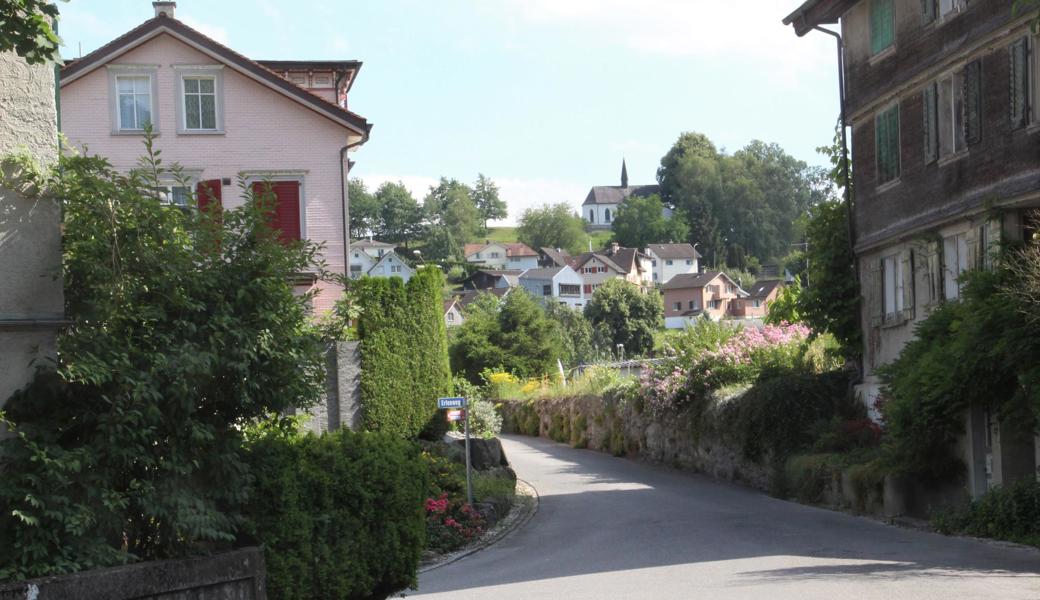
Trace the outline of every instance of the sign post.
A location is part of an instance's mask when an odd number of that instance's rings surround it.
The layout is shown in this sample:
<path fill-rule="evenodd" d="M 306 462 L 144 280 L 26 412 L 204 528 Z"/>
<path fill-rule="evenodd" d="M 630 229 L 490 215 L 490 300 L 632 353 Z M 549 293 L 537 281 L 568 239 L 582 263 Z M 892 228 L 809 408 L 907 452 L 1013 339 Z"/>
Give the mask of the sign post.
<path fill-rule="evenodd" d="M 471 473 L 470 442 L 469 422 L 468 415 L 468 404 L 465 398 L 461 397 L 447 397 L 438 399 L 438 409 L 449 409 L 448 415 L 448 419 L 455 422 L 459 417 L 458 413 L 461 412 L 464 423 L 466 473 L 467 495 L 468 502 L 471 507 L 474 505 L 473 497 Z"/>

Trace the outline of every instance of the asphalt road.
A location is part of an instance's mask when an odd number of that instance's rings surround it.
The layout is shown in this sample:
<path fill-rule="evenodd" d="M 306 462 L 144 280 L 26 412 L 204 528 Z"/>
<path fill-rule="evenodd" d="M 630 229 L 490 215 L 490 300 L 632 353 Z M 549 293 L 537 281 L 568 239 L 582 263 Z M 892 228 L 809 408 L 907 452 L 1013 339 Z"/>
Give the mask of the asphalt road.
<path fill-rule="evenodd" d="M 1040 552 L 988 542 L 930 534 L 889 526 L 867 519 L 778 500 L 747 488 L 586 450 L 577 450 L 541 439 L 509 435 L 503 442 L 518 474 L 539 490 L 540 510 L 524 527 L 488 549 L 420 576 L 419 589 L 407 596 L 428 599 L 551 599 L 672 598 L 801 600 L 884 599 L 963 599 L 1040 600 Z"/>

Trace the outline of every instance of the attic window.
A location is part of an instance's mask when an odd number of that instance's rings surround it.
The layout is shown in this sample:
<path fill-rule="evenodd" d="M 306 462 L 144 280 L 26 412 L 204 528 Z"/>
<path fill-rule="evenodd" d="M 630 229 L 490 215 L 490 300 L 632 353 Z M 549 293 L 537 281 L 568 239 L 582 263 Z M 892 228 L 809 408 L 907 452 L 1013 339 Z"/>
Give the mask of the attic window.
<path fill-rule="evenodd" d="M 313 87 L 332 87 L 332 79 L 331 75 L 327 74 L 314 74 L 313 77 Z"/>
<path fill-rule="evenodd" d="M 287 77 L 292 83 L 303 86 L 307 86 L 307 77 L 306 73 L 290 72 Z"/>

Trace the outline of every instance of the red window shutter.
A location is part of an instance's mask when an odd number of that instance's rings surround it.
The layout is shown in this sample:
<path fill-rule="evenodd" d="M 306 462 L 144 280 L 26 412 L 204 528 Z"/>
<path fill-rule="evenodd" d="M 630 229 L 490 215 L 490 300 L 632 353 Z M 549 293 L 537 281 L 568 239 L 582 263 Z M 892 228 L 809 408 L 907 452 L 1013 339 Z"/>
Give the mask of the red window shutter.
<path fill-rule="evenodd" d="M 220 179 L 199 181 L 197 185 L 197 200 L 198 206 L 201 211 L 205 212 L 210 204 L 215 202 L 216 206 L 222 206 L 222 188 Z"/>
<path fill-rule="evenodd" d="M 276 199 L 276 205 L 270 215 L 269 225 L 274 230 L 279 232 L 278 237 L 280 241 L 288 241 L 299 240 L 301 236 L 300 205 L 300 183 L 296 181 L 279 181 L 270 183 L 271 189 Z M 257 182 L 253 184 L 254 192 L 257 196 L 263 194 L 266 188 L 266 182 Z"/>

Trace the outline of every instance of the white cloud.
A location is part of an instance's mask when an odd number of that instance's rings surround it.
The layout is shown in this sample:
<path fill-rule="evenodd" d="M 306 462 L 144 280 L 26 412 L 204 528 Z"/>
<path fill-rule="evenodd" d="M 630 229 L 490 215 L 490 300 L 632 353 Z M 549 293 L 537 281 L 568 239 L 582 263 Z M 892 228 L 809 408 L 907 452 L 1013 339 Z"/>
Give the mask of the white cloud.
<path fill-rule="evenodd" d="M 507 204 L 509 217 L 505 220 L 493 222 L 494 225 L 516 225 L 525 209 L 540 207 L 544 204 L 568 203 L 573 206 L 575 213 L 580 209 L 580 205 L 588 191 L 588 186 L 551 179 L 534 179 L 496 178 L 489 175 L 500 188 L 500 196 Z M 378 186 L 387 181 L 403 183 L 417 200 L 422 201 L 431 186 L 437 185 L 439 178 L 422 176 L 373 174 L 360 177 L 370 191 L 374 191 Z"/>
<path fill-rule="evenodd" d="M 811 35 L 803 39 L 797 38 L 791 27 L 785 27 L 780 21 L 798 4 L 789 0 L 723 1 L 713 0 L 558 0 L 504 0 L 503 5 L 510 16 L 545 25 L 558 25 L 590 33 L 606 43 L 619 43 L 637 52 L 668 57 L 716 59 L 723 56 L 752 60 L 759 63 L 767 61 L 780 70 L 780 77 L 790 77 L 807 68 L 834 67 L 834 41 L 827 36 Z"/>
<path fill-rule="evenodd" d="M 229 45 L 229 36 L 225 27 L 205 23 L 189 16 L 181 16 L 178 18 L 190 27 L 215 40 L 225 45 Z"/>

